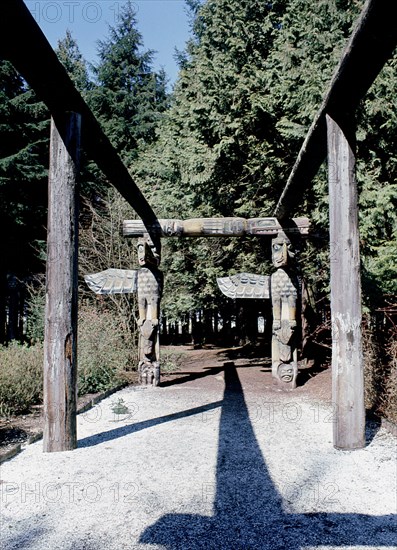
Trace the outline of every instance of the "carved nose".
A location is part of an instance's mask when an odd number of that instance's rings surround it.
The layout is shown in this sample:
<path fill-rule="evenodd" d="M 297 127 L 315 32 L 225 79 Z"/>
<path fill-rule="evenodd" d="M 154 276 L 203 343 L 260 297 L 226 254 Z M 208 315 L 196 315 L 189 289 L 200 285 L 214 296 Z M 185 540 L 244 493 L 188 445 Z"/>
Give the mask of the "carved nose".
<path fill-rule="evenodd" d="M 282 256 L 285 263 L 287 262 L 288 258 L 288 253 L 287 244 L 285 243 L 283 243 L 282 248 Z"/>

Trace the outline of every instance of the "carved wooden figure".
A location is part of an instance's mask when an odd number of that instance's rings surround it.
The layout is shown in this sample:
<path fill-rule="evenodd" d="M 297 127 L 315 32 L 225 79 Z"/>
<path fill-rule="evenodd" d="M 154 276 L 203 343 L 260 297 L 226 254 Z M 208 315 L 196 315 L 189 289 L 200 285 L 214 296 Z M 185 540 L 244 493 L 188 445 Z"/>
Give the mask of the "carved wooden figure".
<path fill-rule="evenodd" d="M 137 289 L 139 314 L 138 325 L 140 330 L 139 341 L 139 361 L 138 368 L 140 383 L 158 385 L 160 378 L 159 324 L 160 310 L 160 302 L 162 294 L 163 284 L 163 274 L 158 268 L 160 258 L 152 242 L 148 237 L 138 239 L 138 262 L 141 267 L 138 271 L 137 280 Z"/>
<path fill-rule="evenodd" d="M 299 342 L 297 316 L 297 307 L 299 295 L 299 281 L 294 269 L 295 251 L 292 243 L 283 231 L 279 231 L 276 237 L 272 239 L 272 261 L 276 270 L 270 277 L 262 275 L 243 273 L 217 279 L 220 290 L 227 296 L 234 299 L 238 298 L 249 299 L 271 299 L 273 315 L 272 356 L 272 374 L 276 383 L 286 389 L 295 389 L 298 371 L 297 348 Z"/>
<path fill-rule="evenodd" d="M 138 262 L 141 269 L 135 270 L 109 269 L 102 272 L 85 276 L 85 280 L 91 290 L 98 294 L 137 293 L 139 314 L 138 322 L 139 332 L 139 344 L 138 369 L 140 384 L 150 384 L 158 386 L 160 378 L 159 324 L 160 310 L 160 304 L 163 287 L 163 274 L 158 268 L 160 261 L 160 256 L 150 237 L 146 235 L 138 240 Z"/>
<path fill-rule="evenodd" d="M 276 270 L 270 277 L 270 292 L 272 304 L 273 318 L 272 351 L 272 374 L 275 380 L 284 386 L 293 390 L 296 386 L 296 380 L 298 372 L 297 353 L 298 338 L 297 333 L 297 307 L 299 291 L 299 282 L 293 268 L 295 253 L 292 243 L 284 232 L 279 232 L 278 236 L 272 240 L 272 261 Z"/>

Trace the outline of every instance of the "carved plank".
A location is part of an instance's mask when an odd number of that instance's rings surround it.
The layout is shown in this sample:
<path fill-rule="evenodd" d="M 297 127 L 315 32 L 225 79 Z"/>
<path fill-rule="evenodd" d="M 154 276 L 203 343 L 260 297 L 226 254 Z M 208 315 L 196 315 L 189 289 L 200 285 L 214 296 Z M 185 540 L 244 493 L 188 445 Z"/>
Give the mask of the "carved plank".
<path fill-rule="evenodd" d="M 49 184 L 47 267 L 44 360 L 44 452 L 72 450 L 77 447 L 76 424 L 76 405 L 77 391 L 76 382 L 77 360 L 77 344 L 78 232 L 78 209 L 76 180 L 78 172 L 80 145 L 80 115 L 68 113 L 62 126 L 58 123 L 57 127 L 52 119 L 51 129 Z"/>
<path fill-rule="evenodd" d="M 243 273 L 225 277 L 217 278 L 217 284 L 222 293 L 228 297 L 234 299 L 270 299 L 270 277 L 263 275 L 244 273 Z"/>
<path fill-rule="evenodd" d="M 127 270 L 110 268 L 98 273 L 85 275 L 84 278 L 89 288 L 97 294 L 105 295 L 118 294 L 127 294 L 137 292 L 137 282 L 138 270 Z"/>
<path fill-rule="evenodd" d="M 362 448 L 365 443 L 365 422 L 364 389 L 361 324 L 362 317 L 361 308 L 360 256 L 359 249 L 357 190 L 355 178 L 355 160 L 352 148 L 346 135 L 346 123 L 343 129 L 327 114 L 328 143 L 329 197 L 331 281 L 332 347 L 332 393 L 336 417 L 334 421 L 334 447 L 341 449 L 351 449 Z"/>
<path fill-rule="evenodd" d="M 314 119 L 302 146 L 277 205 L 274 214 L 279 218 L 287 217 L 295 210 L 300 203 L 305 192 L 326 156 L 327 151 L 326 136 L 327 131 L 325 118 L 326 112 L 337 118 L 343 113 L 353 113 L 359 102 L 367 92 L 386 62 L 392 55 L 397 43 L 396 21 L 397 17 L 397 2 L 393 0 L 367 0 L 365 5 L 335 71 L 320 108 Z"/>
<path fill-rule="evenodd" d="M 288 233 L 297 233 L 303 235 L 308 235 L 310 226 L 310 220 L 304 217 L 288 220 L 285 224 L 281 225 L 275 217 L 246 219 L 235 217 L 230 218 L 198 218 L 186 220 L 160 219 L 156 227 L 152 227 L 153 231 L 159 231 L 160 237 L 209 237 L 255 235 L 275 236 L 282 230 Z M 141 220 L 125 220 L 123 223 L 123 235 L 126 237 L 139 237 L 144 235 L 146 229 Z"/>

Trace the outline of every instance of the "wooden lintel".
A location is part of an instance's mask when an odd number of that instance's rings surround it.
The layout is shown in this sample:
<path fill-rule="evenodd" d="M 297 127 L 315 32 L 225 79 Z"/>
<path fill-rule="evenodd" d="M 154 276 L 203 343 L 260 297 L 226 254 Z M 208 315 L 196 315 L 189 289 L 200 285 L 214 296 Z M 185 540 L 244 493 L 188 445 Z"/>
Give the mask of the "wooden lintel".
<path fill-rule="evenodd" d="M 229 217 L 231 218 L 198 218 L 186 220 L 164 219 L 158 220 L 158 225 L 152 230 L 159 231 L 159 237 L 220 237 L 224 236 L 235 237 L 246 235 L 261 236 L 276 236 L 281 230 L 290 235 L 296 234 L 297 235 L 307 236 L 309 232 L 310 222 L 308 218 L 297 218 L 286 221 L 282 224 L 274 217 L 244 219 L 246 218 Z M 125 220 L 123 223 L 123 235 L 126 237 L 139 237 L 144 235 L 146 228 L 140 220 Z"/>
<path fill-rule="evenodd" d="M 359 102 L 365 95 L 388 59 L 392 56 L 397 44 L 397 32 L 396 28 L 397 12 L 397 2 L 393 0 L 367 0 L 365 5 L 343 53 L 339 64 L 335 71 L 321 106 L 308 132 L 275 210 L 274 215 L 280 219 L 291 215 L 301 201 L 305 192 L 326 156 L 327 148 L 327 133 L 325 117 L 328 113 L 336 120 L 353 114 Z"/>
<path fill-rule="evenodd" d="M 354 173 L 355 159 L 352 144 L 347 136 L 353 133 L 351 127 L 342 127 L 334 120 L 327 115 L 328 139 L 329 203 L 330 235 L 330 269 L 332 336 L 332 399 L 334 407 L 334 444 L 336 448 L 349 450 L 363 447 L 365 443 L 365 426 L 364 383 L 361 328 L 362 319 L 361 304 L 360 257 L 359 246 L 357 186 Z"/>

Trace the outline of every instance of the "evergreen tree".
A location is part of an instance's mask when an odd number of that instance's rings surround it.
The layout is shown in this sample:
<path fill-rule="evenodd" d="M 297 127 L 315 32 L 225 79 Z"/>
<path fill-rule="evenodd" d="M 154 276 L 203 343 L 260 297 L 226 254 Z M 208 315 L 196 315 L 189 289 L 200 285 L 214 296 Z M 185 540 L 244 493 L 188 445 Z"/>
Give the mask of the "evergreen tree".
<path fill-rule="evenodd" d="M 294 163 L 303 140 L 318 109 L 345 45 L 363 5 L 363 1 L 349 0 L 321 0 L 315 4 L 300 0 L 290 0 L 288 8 L 281 22 L 281 28 L 273 50 L 267 61 L 269 110 L 277 121 L 276 128 L 279 151 L 283 150 L 283 172 L 287 175 Z M 397 258 L 396 177 L 395 148 L 396 125 L 397 121 L 392 99 L 396 93 L 397 79 L 395 75 L 396 61 L 395 55 L 378 77 L 357 112 L 357 177 L 359 185 L 361 251 L 363 266 L 365 300 L 372 294 L 378 298 L 379 292 L 397 292 L 396 263 Z M 322 251 L 311 248 L 305 262 L 306 266 L 314 268 L 311 277 L 316 286 L 326 291 L 328 283 L 328 195 L 326 165 L 324 164 L 306 196 L 306 200 L 294 213 L 308 215 L 323 233 Z"/>
<path fill-rule="evenodd" d="M 357 176 L 359 188 L 359 212 L 361 247 L 365 291 L 371 308 L 380 307 L 379 294 L 397 294 L 397 160 L 395 152 L 397 145 L 397 115 L 395 107 L 395 98 L 397 94 L 397 53 L 385 66 L 364 100 L 358 115 L 359 128 L 357 134 Z"/>
<path fill-rule="evenodd" d="M 88 70 L 88 64 L 82 55 L 77 42 L 73 37 L 70 31 L 66 30 L 66 35 L 63 39 L 58 41 L 58 45 L 56 51 L 58 58 L 61 61 L 73 83 L 84 99 L 86 99 L 93 87 Z M 102 175 L 93 161 L 87 158 L 83 147 L 81 152 L 80 167 L 80 191 L 83 197 L 90 202 L 95 202 L 102 194 L 106 194 Z M 84 207 L 83 216 L 87 213 Z"/>
<path fill-rule="evenodd" d="M 78 46 L 77 42 L 73 37 L 69 29 L 68 31 L 67 29 L 65 38 L 58 41 L 58 46 L 56 50 L 58 58 L 64 66 L 74 84 L 79 91 L 84 95 L 86 91 L 91 88 L 91 84 L 88 71 L 87 63 L 83 57 Z"/>
<path fill-rule="evenodd" d="M 272 51 L 266 62 L 266 88 L 267 106 L 275 122 L 275 154 L 280 158 L 280 173 L 284 177 L 278 197 L 296 160 L 304 139 L 318 110 L 353 26 L 359 14 L 362 3 L 355 0 L 323 0 L 313 3 L 302 0 L 289 0 L 288 7 L 281 21 L 279 32 Z M 321 296 L 328 292 L 329 283 L 328 194 L 326 165 L 325 162 L 306 194 L 306 200 L 297 205 L 294 215 L 308 215 L 317 233 L 324 236 L 314 243 L 310 242 L 301 259 L 305 267 L 305 273 L 311 284 Z"/>
<path fill-rule="evenodd" d="M 264 65 L 278 31 L 278 24 L 285 2 L 279 1 L 272 4 L 246 1 L 209 0 L 200 7 L 195 6 L 196 14 L 193 25 L 194 38 L 188 46 L 188 60 L 181 72 L 175 88 L 174 104 L 169 116 L 172 120 L 173 139 L 176 144 L 180 158 L 178 162 L 180 184 L 188 189 L 193 208 L 201 210 L 206 214 L 256 216 L 268 211 L 272 204 L 269 190 L 273 189 L 277 168 L 268 163 L 273 147 L 273 125 L 265 104 L 264 90 L 266 79 Z"/>
<path fill-rule="evenodd" d="M 142 38 L 137 28 L 136 14 L 132 3 L 128 1 L 122 9 L 116 27 L 109 27 L 109 39 L 99 42 L 99 63 L 94 69 L 97 83 L 88 96 L 90 105 L 102 124 L 105 132 L 128 166 L 137 158 L 137 147 L 153 142 L 160 115 L 167 106 L 166 81 L 165 72 L 156 73 L 151 69 L 153 55 L 152 51 L 141 52 Z"/>
<path fill-rule="evenodd" d="M 1 240 L 1 258 L 8 271 L 23 276 L 38 269 L 38 258 L 37 248 L 45 235 L 48 157 L 49 129 L 48 111 L 42 103 L 38 102 L 36 96 L 27 86 L 8 61 L 1 61 L 0 66 L 0 131 L 1 135 L 0 158 L 1 228 L 6 238 Z"/>
<path fill-rule="evenodd" d="M 270 214 L 279 181 L 279 160 L 274 153 L 274 124 L 267 109 L 264 91 L 266 82 L 265 61 L 272 49 L 286 1 L 277 0 L 273 4 L 240 0 L 209 0 L 205 3 L 190 2 L 192 9 L 193 36 L 182 59 L 181 71 L 175 87 L 172 105 L 161 125 L 158 144 L 144 156 L 136 170 L 137 180 L 146 185 L 158 215 L 162 217 L 233 216 L 256 217 Z M 165 312 L 174 316 L 195 308 L 215 308 L 220 300 L 215 277 L 236 270 L 254 271 L 266 270 L 267 246 L 260 240 L 214 239 L 196 240 L 165 242 L 163 264 L 167 273 L 165 293 L 179 299 L 164 303 Z"/>

